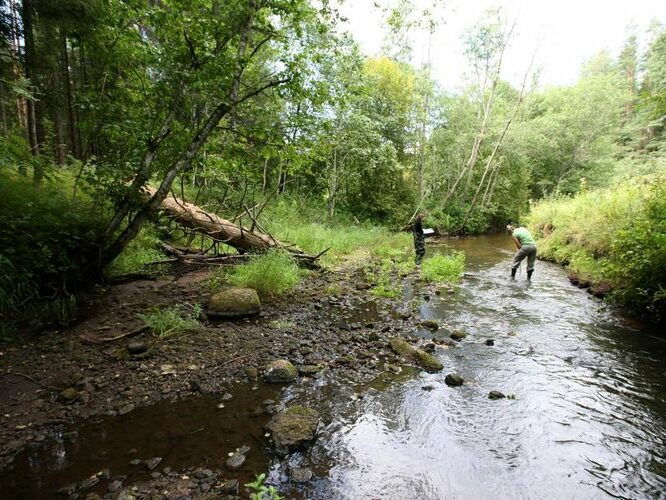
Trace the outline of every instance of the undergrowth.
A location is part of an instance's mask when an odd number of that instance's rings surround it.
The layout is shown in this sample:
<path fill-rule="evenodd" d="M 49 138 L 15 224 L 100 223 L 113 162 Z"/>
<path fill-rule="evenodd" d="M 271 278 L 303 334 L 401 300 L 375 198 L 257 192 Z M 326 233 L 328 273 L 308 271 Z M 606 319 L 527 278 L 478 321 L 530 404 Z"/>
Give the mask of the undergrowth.
<path fill-rule="evenodd" d="M 250 493 L 250 500 L 280 500 L 284 497 L 280 496 L 275 486 L 269 486 L 265 484 L 266 475 L 263 473 L 255 476 L 255 481 L 244 484 Z"/>
<path fill-rule="evenodd" d="M 159 247 L 159 240 L 155 227 L 149 224 L 145 224 L 137 236 L 127 246 L 120 255 L 110 263 L 106 270 L 107 277 L 116 277 L 129 274 L 139 273 L 147 270 L 147 264 L 163 260 L 168 257 Z M 168 265 L 164 264 L 150 266 L 150 271 L 155 272 L 160 272 L 165 270 Z"/>
<path fill-rule="evenodd" d="M 162 339 L 183 333 L 195 331 L 199 330 L 201 326 L 198 319 L 202 312 L 202 307 L 198 304 L 183 303 L 170 307 L 151 311 L 146 314 L 140 314 L 139 317 L 150 328 L 154 335 Z"/>
<path fill-rule="evenodd" d="M 421 276 L 423 280 L 428 282 L 449 283 L 455 283 L 459 282 L 464 271 L 465 267 L 465 256 L 464 252 L 454 252 L 447 256 L 440 254 L 435 255 L 424 260 L 421 265 Z"/>
<path fill-rule="evenodd" d="M 72 201 L 68 194 L 54 181 L 45 181 L 40 185 L 35 185 L 26 178 L 10 172 L 1 172 L 0 177 L 0 334 L 7 335 L 15 332 L 19 324 L 30 321 L 36 325 L 56 321 L 65 321 L 76 307 L 73 293 L 90 282 L 90 270 L 99 254 L 98 239 L 103 223 L 101 215 L 88 201 Z"/>
<path fill-rule="evenodd" d="M 656 321 L 664 321 L 666 314 L 666 217 L 666 176 L 653 176 L 624 181 L 611 188 L 586 192 L 571 198 L 558 198 L 542 201 L 534 207 L 527 221 L 538 241 L 539 252 L 543 257 L 567 265 L 572 271 L 593 282 L 608 282 L 614 288 L 611 298 L 637 312 L 646 312 Z"/>
<path fill-rule="evenodd" d="M 265 298 L 272 298 L 280 296 L 293 289 L 299 282 L 305 272 L 299 268 L 293 258 L 284 252 L 270 251 L 265 254 L 251 258 L 249 262 L 230 269 L 220 267 L 215 270 L 207 283 L 208 290 L 215 293 L 227 285 L 255 289 L 259 295 Z"/>

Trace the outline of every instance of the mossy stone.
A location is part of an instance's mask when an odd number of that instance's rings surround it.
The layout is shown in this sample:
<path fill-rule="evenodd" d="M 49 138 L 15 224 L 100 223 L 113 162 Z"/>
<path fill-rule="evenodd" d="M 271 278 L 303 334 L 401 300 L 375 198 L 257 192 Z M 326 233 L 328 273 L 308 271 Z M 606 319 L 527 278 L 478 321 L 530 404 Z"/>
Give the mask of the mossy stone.
<path fill-rule="evenodd" d="M 255 289 L 248 288 L 231 288 L 215 294 L 210 300 L 208 306 L 207 314 L 212 317 L 233 318 L 251 316 L 259 314 L 261 307 L 260 299 Z"/>
<path fill-rule="evenodd" d="M 448 374 L 445 378 L 445 384 L 452 387 L 455 387 L 463 385 L 464 381 L 464 379 L 460 375 L 453 373 L 452 374 Z"/>
<path fill-rule="evenodd" d="M 488 396 L 489 399 L 494 400 L 502 399 L 506 397 L 502 392 L 495 390 L 492 391 L 491 390 Z"/>
<path fill-rule="evenodd" d="M 73 402 L 79 398 L 79 394 L 77 390 L 71 387 L 60 392 L 60 398 L 64 401 L 68 403 L 69 403 Z"/>
<path fill-rule="evenodd" d="M 457 331 L 459 332 L 455 332 L 450 335 L 450 338 L 454 340 L 459 341 L 465 338 L 468 335 L 463 332 Z"/>
<path fill-rule="evenodd" d="M 395 337 L 389 340 L 389 345 L 395 353 L 413 361 L 426 371 L 433 372 L 439 371 L 443 369 L 443 365 L 432 355 L 420 349 L 415 348 L 402 338 L 398 337 Z"/>
<path fill-rule="evenodd" d="M 439 329 L 439 325 L 437 321 L 430 319 L 426 319 L 421 322 L 421 326 L 425 328 L 433 331 L 437 331 Z"/>
<path fill-rule="evenodd" d="M 287 360 L 279 359 L 269 363 L 266 368 L 264 374 L 264 379 L 266 382 L 277 383 L 286 383 L 294 381 L 299 373 L 292 363 Z"/>
<path fill-rule="evenodd" d="M 302 406 L 292 406 L 274 416 L 265 427 L 271 434 L 277 452 L 281 454 L 286 454 L 292 451 L 300 449 L 304 447 L 314 439 L 320 419 L 319 413 L 314 409 Z"/>

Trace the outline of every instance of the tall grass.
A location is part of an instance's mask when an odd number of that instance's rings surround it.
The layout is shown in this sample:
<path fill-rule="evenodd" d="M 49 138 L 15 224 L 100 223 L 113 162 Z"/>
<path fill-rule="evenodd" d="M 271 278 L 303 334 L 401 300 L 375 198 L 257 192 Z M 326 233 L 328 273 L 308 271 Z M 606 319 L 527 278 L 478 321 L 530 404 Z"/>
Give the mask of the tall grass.
<path fill-rule="evenodd" d="M 352 258 L 361 260 L 370 256 L 387 257 L 413 252 L 411 233 L 402 233 L 392 232 L 388 228 L 366 224 L 360 224 L 345 218 L 333 223 L 326 221 L 325 209 L 312 204 L 308 205 L 292 200 L 284 200 L 267 209 L 262 223 L 277 238 L 283 241 L 295 244 L 304 251 L 311 254 L 317 254 L 325 250 L 330 249 L 322 258 L 323 263 L 333 263 Z"/>
<path fill-rule="evenodd" d="M 233 286 L 255 289 L 259 295 L 265 298 L 272 298 L 282 295 L 291 290 L 298 284 L 304 272 L 297 265 L 289 255 L 282 252 L 272 251 L 254 258 L 250 262 L 236 267 L 229 271 L 217 271 L 212 280 L 219 285 L 224 281 Z M 220 281 L 220 273 L 224 273 L 224 279 Z"/>
<path fill-rule="evenodd" d="M 614 287 L 613 297 L 620 302 L 638 311 L 646 311 L 659 320 L 663 320 L 666 306 L 666 228 L 666 177 L 657 176 L 650 178 L 645 177 L 621 182 L 611 188 L 586 192 L 571 198 L 560 198 L 543 201 L 534 206 L 528 218 L 528 224 L 538 239 L 539 251 L 542 256 L 564 264 L 577 273 L 592 281 L 607 281 Z"/>

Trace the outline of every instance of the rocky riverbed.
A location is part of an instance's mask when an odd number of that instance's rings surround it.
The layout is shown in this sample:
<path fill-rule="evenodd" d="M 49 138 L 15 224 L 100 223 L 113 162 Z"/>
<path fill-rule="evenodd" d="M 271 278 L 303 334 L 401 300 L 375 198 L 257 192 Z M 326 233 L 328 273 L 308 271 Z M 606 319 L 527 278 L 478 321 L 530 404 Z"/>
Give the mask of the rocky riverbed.
<path fill-rule="evenodd" d="M 144 329 L 139 315 L 153 308 L 181 303 L 206 304 L 211 296 L 204 284 L 210 274 L 206 271 L 185 272 L 177 277 L 118 284 L 99 289 L 89 300 L 77 324 L 69 328 L 45 331 L 18 344 L 2 345 L 0 359 L 0 403 L 3 409 L 0 430 L 0 465 L 8 476 L 18 453 L 41 447 L 54 438 L 77 440 L 76 426 L 92 418 L 121 418 L 163 401 L 176 401 L 203 395 L 231 398 L 240 383 L 255 389 L 265 376 L 270 381 L 295 384 L 325 375 L 330 381 L 340 376 L 350 383 L 365 384 L 384 372 L 398 373 L 403 365 L 412 364 L 430 370 L 441 369 L 428 353 L 455 345 L 453 341 L 427 341 L 428 333 L 441 328 L 435 321 L 425 322 L 411 311 L 417 308 L 386 299 L 375 300 L 361 270 L 355 268 L 313 273 L 295 290 L 280 300 L 264 302 L 259 316 L 233 320 L 203 319 L 201 330 L 160 340 Z M 134 457 L 136 467 L 143 467 L 145 478 L 126 481 L 127 477 L 105 469 L 58 488 L 60 495 L 79 497 L 101 495 L 107 498 L 149 498 L 156 494 L 172 496 L 243 493 L 229 463 L 225 471 L 196 468 L 177 470 L 160 467 L 160 457 Z M 276 360 L 287 360 L 296 369 L 293 378 L 272 379 L 267 366 Z M 258 404 L 247 417 L 277 413 L 278 407 Z M 423 285 L 418 302 L 448 292 Z M 240 469 L 245 454 L 231 450 Z M 302 478 L 309 474 L 296 468 L 295 477 Z"/>

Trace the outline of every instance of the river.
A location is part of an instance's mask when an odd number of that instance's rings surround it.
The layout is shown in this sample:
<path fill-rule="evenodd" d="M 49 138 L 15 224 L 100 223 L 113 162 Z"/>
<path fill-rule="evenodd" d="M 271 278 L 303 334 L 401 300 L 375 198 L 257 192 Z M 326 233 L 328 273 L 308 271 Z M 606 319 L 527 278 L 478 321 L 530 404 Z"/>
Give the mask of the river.
<path fill-rule="evenodd" d="M 380 384 L 380 390 L 363 390 L 363 398 L 334 398 L 330 413 L 340 417 L 325 429 L 311 455 L 325 459 L 330 470 L 309 495 L 325 498 L 393 498 L 397 499 L 482 498 L 666 498 L 666 342 L 626 321 L 603 302 L 572 286 L 561 266 L 538 261 L 532 282 L 527 283 L 524 268 L 515 281 L 508 279 L 512 249 L 507 237 L 493 236 L 449 241 L 429 248 L 429 252 L 466 251 L 468 273 L 455 294 L 430 298 L 421 305 L 421 315 L 470 334 L 456 347 L 437 354 L 446 368 L 440 374 L 412 374 L 400 383 Z M 445 374 L 455 372 L 465 379 L 464 386 L 453 388 L 444 385 Z M 499 390 L 516 399 L 488 400 L 490 390 Z M 494 346 L 486 346 L 486 339 L 494 339 Z M 412 290 L 406 286 L 406 300 Z M 417 333 L 430 336 L 426 330 Z"/>
<path fill-rule="evenodd" d="M 434 375 L 406 368 L 398 375 L 388 374 L 361 388 L 327 376 L 282 388 L 261 385 L 253 391 L 241 386 L 223 412 L 217 408 L 218 398 L 208 396 L 136 410 L 122 419 L 112 418 L 79 425 L 76 446 L 67 444 L 65 433 L 47 446 L 21 453 L 10 475 L 0 481 L 9 497 L 34 498 L 50 495 L 63 484 L 105 467 L 128 477 L 128 481 L 146 479 L 148 472 L 135 473 L 129 463 L 128 447 L 141 457 L 160 456 L 171 466 L 200 464 L 211 466 L 211 451 L 262 442 L 265 417 L 249 421 L 242 415 L 266 398 L 318 407 L 326 423 L 308 452 L 292 454 L 285 462 L 256 453 L 249 465 L 252 471 L 268 470 L 268 482 L 276 484 L 283 496 L 303 498 L 366 499 L 666 498 L 666 342 L 653 331 L 623 318 L 616 310 L 569 283 L 563 267 L 539 261 L 530 284 L 522 271 L 514 282 L 508 278 L 512 247 L 507 237 L 490 236 L 428 243 L 429 254 L 463 249 L 467 256 L 467 273 L 453 294 L 434 295 L 425 300 L 418 285 L 404 279 L 404 301 L 418 300 L 420 317 L 436 319 L 442 327 L 435 333 L 415 326 L 414 335 L 446 339 L 452 329 L 469 334 L 458 346 L 435 351 L 445 369 Z M 315 478 L 301 486 L 288 482 L 287 469 L 302 465 L 312 469 Z M 448 387 L 443 381 L 448 373 L 459 373 L 466 382 L 460 387 Z M 499 390 L 510 398 L 489 400 L 489 391 Z"/>

